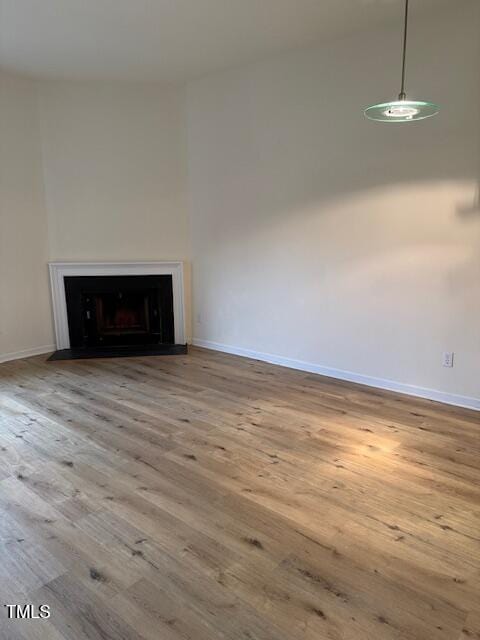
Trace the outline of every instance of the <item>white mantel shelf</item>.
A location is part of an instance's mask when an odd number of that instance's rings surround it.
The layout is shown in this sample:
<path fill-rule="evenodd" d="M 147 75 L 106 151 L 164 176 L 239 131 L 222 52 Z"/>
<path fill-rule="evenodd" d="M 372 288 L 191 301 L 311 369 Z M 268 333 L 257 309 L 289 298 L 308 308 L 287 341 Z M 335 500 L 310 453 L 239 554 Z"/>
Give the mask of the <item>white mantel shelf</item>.
<path fill-rule="evenodd" d="M 70 276 L 112 276 L 135 275 L 172 275 L 173 290 L 174 326 L 176 344 L 185 344 L 185 310 L 184 291 L 183 262 L 49 262 L 49 268 L 56 342 L 57 350 L 70 348 L 64 278 Z"/>

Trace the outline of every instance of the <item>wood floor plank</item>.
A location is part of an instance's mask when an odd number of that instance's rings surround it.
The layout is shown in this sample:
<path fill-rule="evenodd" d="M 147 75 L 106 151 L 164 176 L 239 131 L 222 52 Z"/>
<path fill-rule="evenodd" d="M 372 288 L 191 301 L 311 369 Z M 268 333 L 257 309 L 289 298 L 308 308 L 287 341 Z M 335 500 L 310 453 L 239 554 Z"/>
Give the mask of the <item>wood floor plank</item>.
<path fill-rule="evenodd" d="M 480 417 L 479 413 L 192 347 L 187 356 L 53 362 L 40 357 L 0 364 L 0 598 L 9 603 L 50 604 L 53 613 L 49 620 L 9 620 L 0 611 L 0 638 L 7 640 L 430 640 L 480 640 Z"/>

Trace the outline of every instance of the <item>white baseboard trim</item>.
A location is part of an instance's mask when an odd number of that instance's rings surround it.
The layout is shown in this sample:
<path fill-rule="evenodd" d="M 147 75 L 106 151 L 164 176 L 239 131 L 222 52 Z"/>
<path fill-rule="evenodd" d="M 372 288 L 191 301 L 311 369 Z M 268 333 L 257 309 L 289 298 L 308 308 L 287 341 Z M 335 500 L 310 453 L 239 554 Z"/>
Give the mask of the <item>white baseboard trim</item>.
<path fill-rule="evenodd" d="M 0 363 L 21 359 L 39 355 L 43 355 L 49 353 L 54 352 L 56 349 L 55 345 L 45 345 L 45 346 L 14 352 L 4 354 L 0 354 Z"/>
<path fill-rule="evenodd" d="M 435 401 L 456 406 L 480 411 L 480 398 L 464 396 L 389 380 L 337 369 L 316 364 L 275 355 L 232 346 L 201 339 L 194 338 L 192 344 L 196 346 L 258 360 L 285 367 L 360 384 L 386 390 Z"/>

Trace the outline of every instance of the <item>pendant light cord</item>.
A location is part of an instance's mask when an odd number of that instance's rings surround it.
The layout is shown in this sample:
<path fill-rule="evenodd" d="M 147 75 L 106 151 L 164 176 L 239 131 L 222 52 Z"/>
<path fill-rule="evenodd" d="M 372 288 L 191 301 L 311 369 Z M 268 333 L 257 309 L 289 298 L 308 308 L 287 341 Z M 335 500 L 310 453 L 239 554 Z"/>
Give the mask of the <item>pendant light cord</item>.
<path fill-rule="evenodd" d="M 405 17 L 404 24 L 403 45 L 402 68 L 401 91 L 399 95 L 399 100 L 405 100 L 406 98 L 405 86 L 406 66 L 406 56 L 407 44 L 408 26 L 409 0 L 405 0 Z"/>

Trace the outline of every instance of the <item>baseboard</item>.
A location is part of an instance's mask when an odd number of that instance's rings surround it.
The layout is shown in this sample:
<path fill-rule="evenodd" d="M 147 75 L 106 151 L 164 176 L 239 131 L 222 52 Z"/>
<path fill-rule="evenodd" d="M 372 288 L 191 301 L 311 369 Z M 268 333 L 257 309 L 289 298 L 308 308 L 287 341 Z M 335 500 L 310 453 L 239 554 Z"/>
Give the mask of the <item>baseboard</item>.
<path fill-rule="evenodd" d="M 337 369 L 316 364 L 275 355 L 232 346 L 200 339 L 193 339 L 192 345 L 204 348 L 250 358 L 290 368 L 373 387 L 456 406 L 480 411 L 480 398 L 469 397 L 416 386 L 389 380 Z"/>
<path fill-rule="evenodd" d="M 0 363 L 21 359 L 39 355 L 43 355 L 55 351 L 56 347 L 55 345 L 45 345 L 45 346 L 3 354 L 0 354 Z"/>

